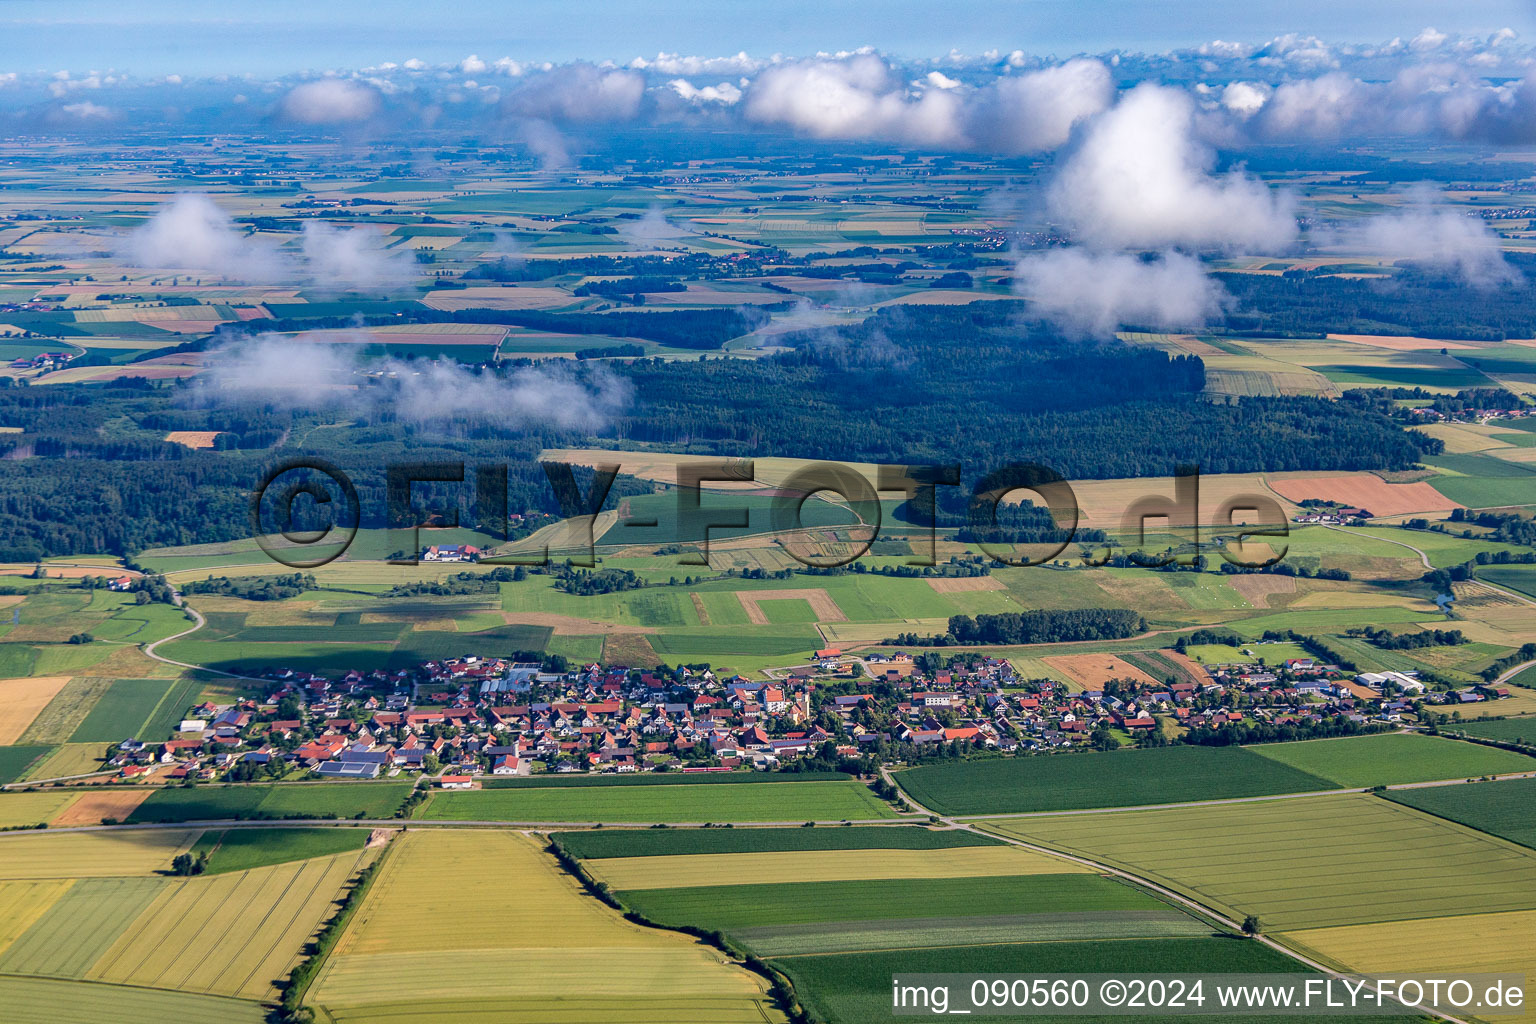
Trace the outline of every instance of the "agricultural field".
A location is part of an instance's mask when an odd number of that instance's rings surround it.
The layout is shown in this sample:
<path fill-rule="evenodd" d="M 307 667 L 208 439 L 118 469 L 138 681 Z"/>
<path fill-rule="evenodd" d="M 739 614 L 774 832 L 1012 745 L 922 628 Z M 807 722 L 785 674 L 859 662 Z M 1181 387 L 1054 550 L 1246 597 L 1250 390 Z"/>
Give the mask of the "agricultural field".
<path fill-rule="evenodd" d="M 875 798 L 867 788 L 854 781 L 822 782 L 817 781 L 750 785 L 644 785 L 491 789 L 474 792 L 436 792 L 415 816 L 428 820 L 455 821 L 562 822 L 677 822 L 861 820 L 897 817 L 890 805 Z"/>
<path fill-rule="evenodd" d="M 412 789 L 410 783 L 348 781 L 335 783 L 254 784 L 158 789 L 134 809 L 126 820 L 133 824 L 206 820 L 278 818 L 391 818 Z"/>
<path fill-rule="evenodd" d="M 279 995 L 277 987 L 301 957 L 304 944 L 332 913 L 339 890 L 373 852 L 358 851 L 285 864 L 176 880 L 162 884 L 154 900 L 82 974 L 87 979 L 116 984 L 169 989 L 269 1001 Z"/>
<path fill-rule="evenodd" d="M 1122 868 L 1172 888 L 1236 919 L 1255 913 L 1269 932 L 1536 908 L 1536 852 L 1364 793 L 1199 807 L 989 820 L 982 828 Z"/>
<path fill-rule="evenodd" d="M 809 828 L 734 828 L 671 830 L 610 830 L 555 833 L 552 837 L 572 855 L 585 860 L 609 858 L 709 854 L 804 851 L 809 850 L 934 849 L 998 845 L 1000 840 L 975 832 L 956 829 L 935 829 L 918 826 L 840 826 Z"/>
<path fill-rule="evenodd" d="M 301 860 L 333 856 L 362 850 L 368 845 L 371 834 L 369 829 L 346 828 L 242 828 L 205 831 L 191 850 L 194 855 L 208 854 L 207 874 L 238 872 Z"/>
<path fill-rule="evenodd" d="M 1528 939 L 1536 925 L 1536 911 L 1516 911 L 1463 915 L 1293 931 L 1279 936 L 1286 944 L 1322 961 L 1367 974 L 1410 976 L 1454 976 L 1464 974 L 1520 974 L 1531 977 L 1536 965 Z M 1483 1019 L 1529 1021 L 1532 1016 L 1529 1006 L 1516 1016 L 1490 1015 Z"/>
<path fill-rule="evenodd" d="M 1071 862 L 1009 845 L 921 849 L 811 850 L 606 858 L 588 864 L 595 878 L 621 890 L 753 884 L 763 877 L 790 877 L 806 883 L 890 879 L 982 878 L 1011 875 L 1073 873 L 1086 870 Z"/>
<path fill-rule="evenodd" d="M 735 943 L 761 956 L 844 952 L 1000 942 L 1033 942 L 1084 939 L 1207 935 L 1211 926 L 1125 883 L 1092 874 L 1038 874 L 1034 875 L 921 879 L 919 901 L 891 900 L 892 880 L 880 879 L 827 882 L 792 882 L 619 891 L 617 895 L 629 908 L 658 923 L 723 931 Z"/>
<path fill-rule="evenodd" d="M 895 773 L 896 782 L 920 805 L 945 814 L 972 815 L 1149 805 L 1318 791 L 1338 788 L 1335 783 L 1254 753 L 1255 748 L 1178 746 L 1154 749 L 1013 758 L 929 765 Z"/>
<path fill-rule="evenodd" d="M 890 1020 L 892 976 L 932 973 L 1041 974 L 1074 974 L 1088 972 L 1144 974 L 1226 972 L 1261 973 L 1295 973 L 1298 965 L 1284 955 L 1257 943 L 1233 941 L 1225 937 L 1180 938 L 1045 942 L 947 947 L 921 950 L 777 957 L 771 962 L 789 975 L 800 999 L 830 1024 L 854 1024 Z M 1116 1018 L 1060 1017 L 1051 1019 L 1033 1015 L 988 1018 L 1008 1022 L 1055 1020 L 1112 1020 Z M 1158 1021 L 1179 1022 L 1243 1019 L 1235 1018 L 1158 1015 Z"/>
<path fill-rule="evenodd" d="M 456 1007 L 508 1024 L 544 1024 L 554 1015 L 573 1024 L 595 1024 L 615 1020 L 705 1019 L 723 1024 L 758 1024 L 785 1020 L 767 996 L 766 982 L 689 937 L 632 924 L 590 896 L 530 836 L 500 831 L 433 829 L 408 832 L 392 846 L 359 908 L 309 992 L 309 999 L 337 1022 L 380 1021 Z M 463 922 L 475 920 L 495 925 L 466 929 Z M 442 970 L 443 960 L 451 954 L 454 970 Z"/>
<path fill-rule="evenodd" d="M 181 1024 L 263 1024 L 267 1013 L 259 1004 L 241 1000 L 194 994 L 33 977 L 0 976 L 0 1003 L 6 1007 L 7 1020 L 16 1024 L 93 1024 L 107 1019 L 135 1024 L 174 1020 Z"/>
<path fill-rule="evenodd" d="M 1368 736 L 1295 742 L 1258 744 L 1245 749 L 1346 788 L 1355 788 L 1456 779 L 1492 774 L 1536 771 L 1536 758 L 1495 748 L 1449 739 L 1406 733 L 1393 733 Z"/>
<path fill-rule="evenodd" d="M 1160 970 L 1197 969 L 1277 970 L 1288 962 L 1276 953 L 1212 937 L 1219 929 L 1137 887 L 1016 846 L 925 848 L 820 846 L 819 838 L 917 833 L 939 842 L 954 842 L 968 833 L 907 828 L 814 829 L 561 834 L 558 841 L 628 908 L 659 924 L 721 932 L 729 944 L 761 956 L 792 979 L 797 998 L 828 1022 L 887 1019 L 892 972 L 1090 970 L 1099 963 L 1157 963 Z"/>
<path fill-rule="evenodd" d="M 197 837 L 196 831 L 159 829 L 141 831 L 0 835 L 0 881 L 110 877 L 146 877 L 167 869 L 175 856 L 190 849 Z"/>
<path fill-rule="evenodd" d="M 30 792 L 0 792 L 0 828 L 10 828 L 51 823 L 79 794 L 66 789 L 44 789 Z"/>
<path fill-rule="evenodd" d="M 1536 714 L 1488 721 L 1462 723 L 1457 726 L 1457 730 L 1475 737 L 1522 743 L 1526 745 L 1536 745 Z"/>
<path fill-rule="evenodd" d="M 1498 585 L 1518 592 L 1532 598 L 1536 598 L 1536 566 L 1514 565 L 1501 566 L 1491 565 L 1478 569 L 1478 576 Z"/>
<path fill-rule="evenodd" d="M 0 679 L 0 746 L 14 744 L 26 733 L 37 717 L 58 694 L 69 680 L 67 676 L 53 676 L 10 679 Z"/>
<path fill-rule="evenodd" d="M 0 747 L 0 785 L 14 782 L 25 776 L 33 766 L 51 752 L 52 747 L 38 746 L 13 745 Z"/>
<path fill-rule="evenodd" d="M 1394 790 L 1387 797 L 1395 802 L 1536 849 L 1536 780 L 1527 778 L 1469 785 Z"/>

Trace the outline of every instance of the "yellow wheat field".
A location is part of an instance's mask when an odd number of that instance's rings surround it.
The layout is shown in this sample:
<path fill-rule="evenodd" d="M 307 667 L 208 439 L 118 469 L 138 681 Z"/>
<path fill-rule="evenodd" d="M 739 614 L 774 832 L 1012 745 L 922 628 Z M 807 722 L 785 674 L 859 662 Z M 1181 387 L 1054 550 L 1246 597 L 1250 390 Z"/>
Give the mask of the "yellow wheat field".
<path fill-rule="evenodd" d="M 301 958 L 303 947 L 335 909 L 334 902 L 342 886 L 373 853 L 365 851 L 220 875 L 185 878 L 167 887 L 86 974 L 88 979 L 120 984 L 267 1000 L 278 996 L 277 984 Z"/>
<path fill-rule="evenodd" d="M 0 827 L 30 826 L 51 822 L 76 796 L 75 792 L 62 789 L 45 789 L 32 792 L 0 792 Z"/>
<path fill-rule="evenodd" d="M 101 833 L 73 833 L 0 836 L 0 881 L 38 879 L 66 879 L 96 877 L 148 876 L 168 869 L 174 856 L 189 850 L 199 832 L 188 830 L 154 830 Z"/>
<path fill-rule="evenodd" d="M 0 883 L 0 954 L 51 907 L 73 883 L 69 880 L 21 881 Z"/>
<path fill-rule="evenodd" d="M 573 1024 L 660 1020 L 696 1020 L 730 1024 L 784 1020 L 767 998 L 764 980 L 731 964 L 717 952 L 682 935 L 636 926 L 586 894 L 533 837 L 507 832 L 444 829 L 410 832 L 397 841 L 312 991 L 312 999 L 340 1022 L 374 1021 L 421 1014 L 426 1007 L 446 1019 L 460 1000 L 499 1024 Z"/>
<path fill-rule="evenodd" d="M 726 885 L 782 881 L 811 882 L 874 879 L 908 879 L 997 876 L 1080 872 L 1088 870 L 1072 862 L 1010 846 L 982 846 L 927 850 L 862 850 L 686 855 L 604 859 L 587 865 L 592 874 L 616 889 L 625 890 Z"/>
<path fill-rule="evenodd" d="M 1282 941 L 1362 973 L 1441 977 L 1471 973 L 1521 973 L 1528 979 L 1536 977 L 1536 952 L 1531 939 L 1536 935 L 1536 911 L 1527 910 L 1305 930 L 1283 934 Z M 1536 1007 L 1527 1006 L 1525 1012 L 1514 1016 L 1501 1015 L 1491 1019 L 1502 1021 L 1536 1021 Z"/>
<path fill-rule="evenodd" d="M 14 745 L 37 716 L 69 681 L 68 676 L 48 676 L 42 677 L 0 679 L 0 745 Z"/>

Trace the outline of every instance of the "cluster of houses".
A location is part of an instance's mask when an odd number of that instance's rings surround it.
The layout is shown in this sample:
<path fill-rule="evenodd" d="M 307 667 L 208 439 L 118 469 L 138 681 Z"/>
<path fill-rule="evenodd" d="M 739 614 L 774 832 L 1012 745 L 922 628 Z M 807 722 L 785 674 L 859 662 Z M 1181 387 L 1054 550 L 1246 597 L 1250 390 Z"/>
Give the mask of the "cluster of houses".
<path fill-rule="evenodd" d="M 426 663 L 412 670 L 351 672 L 336 680 L 299 672 L 277 672 L 266 700 L 194 708 L 173 739 L 119 744 L 113 762 L 125 778 L 207 779 L 235 771 L 367 780 L 409 772 L 436 776 L 446 786 L 475 786 L 479 777 L 552 773 L 767 769 L 831 750 L 839 759 L 904 757 L 938 745 L 987 747 L 1007 752 L 1057 749 L 1086 744 L 1104 726 L 1133 736 L 1176 728 L 1220 728 L 1238 723 L 1306 726 L 1343 718 L 1360 724 L 1399 722 L 1418 702 L 1459 703 L 1505 697 L 1496 686 L 1433 693 L 1411 673 L 1352 673 L 1312 659 L 1294 657 L 1272 667 L 1250 663 L 1197 666 L 1164 681 L 1119 678 L 1099 688 L 1075 689 L 1052 679 L 1022 679 L 1006 659 L 976 657 L 924 672 L 909 654 L 869 655 L 855 676 L 849 660 L 829 648 L 812 664 L 764 681 L 683 669 L 667 674 L 594 663 L 563 672 L 497 658 L 466 657 Z"/>
<path fill-rule="evenodd" d="M 434 562 L 470 562 L 477 561 L 481 554 L 480 548 L 470 545 L 432 545 L 425 548 L 421 557 L 423 561 Z"/>
<path fill-rule="evenodd" d="M 1318 508 L 1310 509 L 1293 517 L 1294 522 L 1300 524 L 1347 524 L 1370 520 L 1373 514 L 1366 509 L 1357 507 L 1344 506 L 1335 508 Z"/>
<path fill-rule="evenodd" d="M 38 354 L 34 356 L 22 357 L 10 361 L 9 368 L 19 370 L 51 370 L 61 368 L 75 358 L 76 353 L 60 352 L 48 352 Z"/>
<path fill-rule="evenodd" d="M 1536 417 L 1536 407 L 1517 405 L 1507 408 L 1494 409 L 1475 407 L 1454 411 L 1444 411 L 1427 406 L 1408 409 L 1409 415 L 1422 422 L 1475 422 L 1479 423 L 1496 420 L 1518 419 L 1528 417 Z M 1508 396 L 1518 401 L 1512 394 Z"/>

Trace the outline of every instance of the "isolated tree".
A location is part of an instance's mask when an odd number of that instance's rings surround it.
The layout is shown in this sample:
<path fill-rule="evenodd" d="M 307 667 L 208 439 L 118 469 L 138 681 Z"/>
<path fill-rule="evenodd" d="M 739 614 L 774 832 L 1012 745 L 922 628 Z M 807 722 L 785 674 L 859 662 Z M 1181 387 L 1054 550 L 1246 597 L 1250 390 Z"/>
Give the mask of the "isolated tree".
<path fill-rule="evenodd" d="M 1246 916 L 1242 923 L 1242 929 L 1245 935 L 1252 937 L 1261 933 L 1261 922 L 1257 916 L 1251 914 Z"/>

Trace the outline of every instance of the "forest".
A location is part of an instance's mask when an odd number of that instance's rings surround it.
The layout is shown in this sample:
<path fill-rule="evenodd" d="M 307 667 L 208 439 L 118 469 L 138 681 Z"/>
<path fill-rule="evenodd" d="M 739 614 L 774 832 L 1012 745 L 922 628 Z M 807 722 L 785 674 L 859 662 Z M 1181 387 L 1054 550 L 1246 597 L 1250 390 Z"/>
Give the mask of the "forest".
<path fill-rule="evenodd" d="M 1324 333 L 1413 335 L 1440 339 L 1497 341 L 1536 335 L 1536 296 L 1529 287 L 1475 288 L 1435 270 L 1401 265 L 1388 280 L 1357 280 L 1334 276 L 1338 267 L 1288 271 L 1279 276 L 1221 272 L 1215 275 L 1235 298 L 1237 311 L 1227 315 L 1226 326 L 1233 331 L 1291 336 Z M 1505 256 L 1513 266 L 1527 272 L 1536 269 L 1536 259 L 1516 254 Z"/>
<path fill-rule="evenodd" d="M 788 352 L 757 360 L 711 357 L 669 361 L 645 359 L 612 367 L 633 385 L 634 400 L 609 428 L 595 437 L 549 428 L 520 431 L 480 421 L 433 427 L 398 419 L 387 404 L 358 410 L 348 431 L 311 431 L 327 415 L 270 403 L 211 404 L 192 387 L 128 378 L 108 384 L 0 388 L 0 424 L 19 429 L 0 435 L 0 458 L 25 461 L 27 471 L 0 473 L 0 558 L 11 561 L 85 552 L 132 554 L 149 547 L 225 541 L 251 535 L 246 501 L 262 473 L 282 454 L 320 456 L 344 467 L 358 489 L 364 528 L 386 525 L 384 466 L 393 463 L 466 462 L 467 484 L 416 487 L 420 513 L 456 514 L 478 464 L 508 465 L 506 511 L 559 514 L 560 505 L 536 459 L 541 447 L 657 445 L 730 457 L 778 456 L 887 463 L 960 465 L 967 486 L 1004 465 L 1034 462 L 1071 479 L 1166 475 L 1191 462 L 1207 473 L 1292 470 L 1408 469 L 1441 443 L 1400 425 L 1381 401 L 1279 397 L 1216 403 L 1204 399 L 1201 360 L 1142 347 L 1072 338 L 1020 319 L 1015 304 L 995 303 L 984 309 L 946 306 L 884 310 L 855 328 L 799 334 Z M 970 491 L 940 488 L 939 518 L 977 540 L 1050 541 L 1063 535 L 1044 512 L 1030 506 L 1002 507 L 996 521 L 969 522 Z M 742 314 L 732 309 L 590 314 L 590 319 L 707 325 Z M 169 430 L 216 431 L 216 450 L 194 450 L 164 440 Z M 500 533 L 506 523 L 494 506 L 467 511 L 461 523 Z M 652 485 L 621 476 L 610 491 L 609 506 Z M 565 315 L 467 310 L 452 316 L 524 319 Z M 510 362 L 473 372 L 507 376 L 526 364 Z M 576 476 L 585 494 L 592 473 L 581 468 Z"/>
<path fill-rule="evenodd" d="M 1146 632 L 1147 623 L 1140 614 L 1130 609 L 1110 608 L 1090 608 L 1069 610 L 1045 609 L 1014 613 L 981 614 L 976 616 L 958 615 L 950 617 L 946 635 L 925 638 L 906 634 L 889 642 L 907 645 L 944 646 L 950 644 L 966 644 L 1023 645 L 1044 643 L 1120 639 Z"/>
<path fill-rule="evenodd" d="M 1224 405 L 1203 400 L 1204 368 L 1200 359 L 1122 344 L 1068 338 L 1043 325 L 1020 320 L 1018 307 L 998 301 L 983 308 L 952 306 L 886 308 L 857 327 L 790 336 L 794 351 L 763 360 L 636 361 L 624 371 L 636 387 L 635 411 L 620 422 L 617 432 L 626 439 L 731 456 L 779 456 L 892 463 L 962 463 L 965 478 L 1014 462 L 1036 462 L 1072 479 L 1170 475 L 1180 463 L 1196 463 L 1207 473 L 1307 469 L 1402 469 L 1439 450 L 1439 442 L 1403 428 L 1370 404 L 1299 397 L 1249 398 Z"/>

